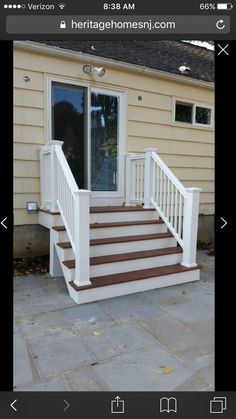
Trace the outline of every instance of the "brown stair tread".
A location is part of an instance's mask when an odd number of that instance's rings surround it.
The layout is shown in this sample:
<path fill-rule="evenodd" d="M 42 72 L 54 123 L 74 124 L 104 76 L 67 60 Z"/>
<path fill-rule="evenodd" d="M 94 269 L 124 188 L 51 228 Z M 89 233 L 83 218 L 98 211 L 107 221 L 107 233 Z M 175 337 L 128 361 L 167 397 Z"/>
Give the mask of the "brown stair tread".
<path fill-rule="evenodd" d="M 144 235 L 140 235 L 124 236 L 108 238 L 98 239 L 94 239 L 90 240 L 90 246 L 101 245 L 103 245 L 115 243 L 120 243 L 136 241 L 148 240 L 152 240 L 166 238 L 170 238 L 174 236 L 169 232 L 168 232 L 163 233 L 149 234 Z M 72 248 L 71 242 L 67 241 L 69 242 L 61 242 L 57 243 L 58 246 L 64 249 Z"/>
<path fill-rule="evenodd" d="M 123 212 L 142 211 L 153 211 L 156 209 L 150 208 L 144 208 L 141 206 L 133 206 L 128 207 L 124 206 L 98 206 L 96 207 L 90 207 L 90 213 L 100 213 L 119 212 Z"/>
<path fill-rule="evenodd" d="M 197 269 L 201 269 L 199 265 L 190 268 L 183 266 L 180 264 L 176 264 L 172 265 L 168 265 L 161 267 L 151 268 L 129 272 L 120 273 L 116 274 L 90 278 L 91 282 L 91 285 L 77 287 L 72 280 L 70 284 L 76 291 L 80 291 L 88 289 L 111 285 L 128 282 L 139 280 L 146 279 L 154 277 L 169 275 L 170 274 L 181 273 Z"/>
<path fill-rule="evenodd" d="M 126 221 L 116 222 L 100 223 L 96 223 L 90 224 L 90 228 L 98 228 L 115 227 L 125 226 L 140 225 L 159 224 L 161 224 L 165 223 L 161 220 L 145 220 L 143 221 Z"/>
<path fill-rule="evenodd" d="M 106 244 L 119 243 L 136 241 L 149 240 L 168 238 L 173 237 L 173 236 L 170 232 L 167 232 L 163 233 L 150 234 L 138 235 L 125 236 L 106 238 L 98 239 L 94 239 L 90 240 L 90 246 L 101 245 Z"/>
<path fill-rule="evenodd" d="M 52 229 L 56 231 L 65 231 L 66 230 L 65 226 L 61 225 L 63 226 L 53 226 Z"/>
<path fill-rule="evenodd" d="M 39 211 L 52 215 L 60 215 L 60 212 L 58 211 L 52 211 L 44 209 L 39 209 Z"/>
<path fill-rule="evenodd" d="M 134 221 L 124 221 L 120 222 L 100 223 L 96 223 L 90 224 L 90 228 L 95 228 L 118 227 L 123 226 L 142 225 L 158 224 L 162 224 L 164 223 L 163 220 L 159 219 L 160 220 L 154 220 Z M 65 226 L 53 226 L 52 228 L 56 231 L 66 231 Z"/>
<path fill-rule="evenodd" d="M 69 241 L 67 242 L 60 242 L 56 244 L 63 249 L 67 249 L 72 248 L 72 246 L 70 242 Z"/>
<path fill-rule="evenodd" d="M 91 257 L 90 260 L 90 266 L 108 263 L 119 262 L 137 259 L 147 258 L 151 257 L 162 256 L 171 254 L 182 253 L 182 249 L 183 248 L 175 246 L 177 247 L 171 247 L 159 249 L 140 251 L 125 253 L 108 255 L 104 256 Z M 72 260 L 68 260 L 63 262 L 63 263 L 67 268 L 71 269 L 75 268 L 75 261 L 73 258 Z"/>

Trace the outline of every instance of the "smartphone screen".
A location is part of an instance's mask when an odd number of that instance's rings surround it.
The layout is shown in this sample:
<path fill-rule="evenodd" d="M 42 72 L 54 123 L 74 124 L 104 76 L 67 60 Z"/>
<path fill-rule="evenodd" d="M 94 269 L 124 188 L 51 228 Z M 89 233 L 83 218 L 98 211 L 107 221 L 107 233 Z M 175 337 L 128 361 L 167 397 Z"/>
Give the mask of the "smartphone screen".
<path fill-rule="evenodd" d="M 229 103 L 235 95 L 235 3 L 177 2 L 108 2 L 88 0 L 84 5 L 74 1 L 1 4 L 1 77 L 3 84 L 1 99 L 2 154 L 0 231 L 1 235 L 2 278 L 3 366 L 0 399 L 0 417 L 39 418 L 44 417 L 100 417 L 154 418 L 171 415 L 177 418 L 207 418 L 217 413 L 229 418 L 235 417 L 236 410 L 233 329 L 234 322 L 233 263 L 233 222 L 234 106 Z"/>

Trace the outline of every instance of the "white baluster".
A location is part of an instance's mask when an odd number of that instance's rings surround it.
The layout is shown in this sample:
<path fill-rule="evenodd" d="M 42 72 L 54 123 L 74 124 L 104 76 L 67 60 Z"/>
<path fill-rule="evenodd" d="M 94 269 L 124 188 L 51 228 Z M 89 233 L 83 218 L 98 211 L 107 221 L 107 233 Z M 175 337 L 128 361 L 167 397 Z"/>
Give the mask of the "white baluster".
<path fill-rule="evenodd" d="M 130 155 L 126 155 L 126 206 L 130 206 L 131 200 L 131 183 L 132 179 L 131 174 L 131 159 Z"/>

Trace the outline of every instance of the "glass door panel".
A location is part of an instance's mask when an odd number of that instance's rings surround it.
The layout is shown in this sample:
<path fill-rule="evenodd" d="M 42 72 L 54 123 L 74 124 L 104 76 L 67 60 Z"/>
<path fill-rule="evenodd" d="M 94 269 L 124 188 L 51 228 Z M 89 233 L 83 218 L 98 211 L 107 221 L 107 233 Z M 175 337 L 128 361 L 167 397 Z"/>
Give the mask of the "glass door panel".
<path fill-rule="evenodd" d="M 118 97 L 114 95 L 105 94 L 97 92 L 91 92 L 91 106 L 90 110 L 91 114 L 91 191 L 118 191 L 118 186 L 118 120 L 119 114 Z"/>
<path fill-rule="evenodd" d="M 85 143 L 86 128 L 85 123 L 85 118 L 87 106 L 86 103 L 86 91 L 84 87 L 69 85 L 70 84 L 52 83 L 52 139 L 63 141 L 63 151 L 79 188 L 83 188 L 86 187 L 86 165 L 87 159 L 86 157 L 87 151 Z"/>

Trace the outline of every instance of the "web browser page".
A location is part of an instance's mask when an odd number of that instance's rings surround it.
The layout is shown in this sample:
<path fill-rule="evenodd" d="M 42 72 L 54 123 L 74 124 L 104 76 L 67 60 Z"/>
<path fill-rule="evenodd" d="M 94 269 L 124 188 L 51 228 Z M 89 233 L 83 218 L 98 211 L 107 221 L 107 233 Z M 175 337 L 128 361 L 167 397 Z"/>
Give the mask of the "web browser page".
<path fill-rule="evenodd" d="M 2 205 L 1 209 L 2 271 L 3 366 L 0 397 L 0 414 L 5 419 L 15 416 L 25 418 L 79 416 L 109 418 L 115 414 L 131 418 L 155 418 L 171 414 L 178 418 L 207 418 L 217 413 L 233 419 L 236 410 L 233 329 L 234 312 L 232 235 L 234 230 L 232 209 L 233 135 L 234 107 L 230 104 L 235 92 L 235 3 L 179 2 L 168 1 L 156 4 L 138 1 L 134 2 L 64 2 L 2 3 L 0 17 L 2 94 L 1 99 L 2 155 Z"/>

